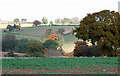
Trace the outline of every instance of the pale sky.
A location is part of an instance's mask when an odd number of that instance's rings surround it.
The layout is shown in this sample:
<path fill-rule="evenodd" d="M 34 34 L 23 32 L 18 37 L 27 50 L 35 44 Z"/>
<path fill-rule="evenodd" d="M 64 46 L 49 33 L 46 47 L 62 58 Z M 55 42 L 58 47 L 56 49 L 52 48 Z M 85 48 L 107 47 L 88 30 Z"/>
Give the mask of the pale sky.
<path fill-rule="evenodd" d="M 106 10 L 105 9 L 113 11 L 113 10 L 117 12 L 118 10 L 118 3 L 120 0 L 0 0 L 0 19 L 5 20 L 13 21 L 14 18 L 19 18 L 19 19 L 23 18 L 27 18 L 27 21 L 41 20 L 43 17 L 47 17 L 47 18 L 49 21 L 52 20 L 54 21 L 56 18 L 62 18 L 64 17 L 71 18 L 76 16 L 80 18 L 80 19 L 84 18 L 87 14 L 88 13 L 98 12 L 102 10 Z"/>

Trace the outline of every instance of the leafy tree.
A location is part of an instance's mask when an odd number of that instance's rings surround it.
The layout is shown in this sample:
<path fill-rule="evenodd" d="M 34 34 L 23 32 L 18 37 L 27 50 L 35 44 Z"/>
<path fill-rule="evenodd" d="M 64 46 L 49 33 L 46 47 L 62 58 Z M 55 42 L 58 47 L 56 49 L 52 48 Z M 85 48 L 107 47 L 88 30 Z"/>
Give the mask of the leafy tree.
<path fill-rule="evenodd" d="M 15 18 L 13 22 L 16 23 L 20 22 L 19 19 L 20 18 Z"/>
<path fill-rule="evenodd" d="M 54 20 L 56 21 L 55 22 L 56 24 L 61 23 L 61 19 L 59 18 Z"/>
<path fill-rule="evenodd" d="M 42 20 L 43 23 L 46 24 L 48 23 L 48 21 L 46 17 L 43 17 Z"/>
<path fill-rule="evenodd" d="M 71 24 L 72 23 L 71 19 L 67 18 L 63 18 L 61 21 L 63 22 L 61 23 L 67 23 Z"/>
<path fill-rule="evenodd" d="M 88 40 L 88 41 L 91 40 L 92 44 L 95 45 L 95 43 L 100 47 L 102 48 L 102 52 L 104 55 L 108 55 L 108 56 L 112 55 L 112 51 L 116 51 L 116 50 L 120 45 L 118 43 L 120 42 L 118 42 L 120 39 L 120 30 L 118 24 L 118 16 L 119 16 L 118 12 L 108 10 L 105 10 L 91 14 L 89 14 L 84 18 L 80 21 L 80 23 L 79 27 L 75 27 L 75 29 L 73 29 L 73 34 L 75 34 L 75 36 L 79 39 Z M 107 51 L 109 51 L 109 54 L 106 54 Z"/>
<path fill-rule="evenodd" d="M 17 45 L 17 40 L 15 35 L 10 33 L 6 34 L 4 37 L 3 35 L 2 42 L 2 51 L 5 51 L 14 50 L 14 49 Z"/>
<path fill-rule="evenodd" d="M 22 22 L 26 22 L 28 20 L 26 18 L 22 18 L 21 21 Z"/>
<path fill-rule="evenodd" d="M 40 21 L 36 20 L 33 22 L 33 27 L 35 25 L 36 26 L 42 24 Z"/>
<path fill-rule="evenodd" d="M 9 25 L 5 28 L 8 29 L 10 30 L 8 31 L 13 31 L 14 29 L 14 27 L 10 25 Z"/>
<path fill-rule="evenodd" d="M 53 40 L 58 40 L 59 39 L 57 34 L 50 34 L 48 40 L 52 39 Z"/>
<path fill-rule="evenodd" d="M 54 25 L 53 24 L 52 20 L 51 22 L 50 20 L 50 26 Z"/>
<path fill-rule="evenodd" d="M 52 49 L 57 50 L 57 48 L 59 45 L 60 44 L 56 41 L 51 39 L 49 40 L 48 40 L 44 43 L 43 44 L 44 48 Z"/>

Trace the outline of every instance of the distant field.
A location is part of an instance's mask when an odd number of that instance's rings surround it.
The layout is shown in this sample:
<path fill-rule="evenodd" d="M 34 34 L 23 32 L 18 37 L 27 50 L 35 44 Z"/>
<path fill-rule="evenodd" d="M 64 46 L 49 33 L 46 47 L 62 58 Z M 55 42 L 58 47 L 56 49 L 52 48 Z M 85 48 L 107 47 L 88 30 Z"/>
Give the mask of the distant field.
<path fill-rule="evenodd" d="M 119 72 L 120 66 L 118 61 L 118 57 L 105 57 L 107 58 L 101 57 L 95 57 L 97 58 L 91 57 L 79 57 L 77 58 L 41 58 L 25 59 L 3 59 L 2 62 L 2 73 L 5 74 L 54 74 L 52 73 L 57 74 L 118 74 Z"/>
<path fill-rule="evenodd" d="M 21 24 L 21 27 L 32 27 L 32 24 Z M 0 24 L 0 28 L 6 28 L 8 24 Z M 9 24 L 13 26 L 15 24 Z"/>

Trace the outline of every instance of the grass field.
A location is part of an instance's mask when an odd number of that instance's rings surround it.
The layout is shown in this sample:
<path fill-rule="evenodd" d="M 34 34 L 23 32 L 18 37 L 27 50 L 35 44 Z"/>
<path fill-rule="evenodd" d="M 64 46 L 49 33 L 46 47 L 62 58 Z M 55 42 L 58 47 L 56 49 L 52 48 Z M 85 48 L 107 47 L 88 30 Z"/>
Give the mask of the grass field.
<path fill-rule="evenodd" d="M 21 24 L 21 27 L 32 27 L 33 24 Z M 6 28 L 8 24 L 0 24 L 0 28 Z M 15 24 L 9 24 L 13 26 Z"/>
<path fill-rule="evenodd" d="M 118 74 L 118 73 L 120 70 L 118 72 L 118 69 L 120 69 L 120 65 L 118 66 L 119 62 L 118 64 L 118 57 L 105 57 L 107 58 L 102 57 L 98 57 L 96 58 L 92 57 L 86 58 L 88 57 L 84 58 L 84 57 L 82 58 L 41 58 L 25 59 L 3 59 L 2 62 L 2 73 L 5 74 L 54 74 L 52 73 L 57 74 Z"/>

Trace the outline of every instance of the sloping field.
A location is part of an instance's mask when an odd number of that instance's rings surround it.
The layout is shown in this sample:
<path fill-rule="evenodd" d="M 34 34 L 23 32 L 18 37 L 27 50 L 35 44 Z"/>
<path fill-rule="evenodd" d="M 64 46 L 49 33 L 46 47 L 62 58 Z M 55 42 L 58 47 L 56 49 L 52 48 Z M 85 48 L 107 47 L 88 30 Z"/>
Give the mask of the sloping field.
<path fill-rule="evenodd" d="M 39 40 L 39 41 L 43 39 L 44 38 L 46 38 L 45 31 L 48 29 L 52 29 L 53 34 L 54 33 L 57 33 L 57 30 L 60 28 L 66 29 L 65 30 L 64 34 L 66 35 L 61 38 L 62 40 L 59 41 L 63 41 L 63 47 L 65 48 L 63 48 L 66 53 L 71 52 L 73 51 L 74 47 L 74 42 L 78 40 L 77 39 L 74 35 L 72 35 L 71 31 L 73 30 L 71 29 L 75 27 L 71 26 L 40 26 L 42 27 L 38 26 L 40 27 L 25 27 L 20 29 L 22 30 L 12 32 L 16 35 L 17 39 L 23 39 L 24 38 L 28 39 L 32 40 L 30 39 L 35 40 Z M 7 33 L 3 32 L 3 35 Z"/>

